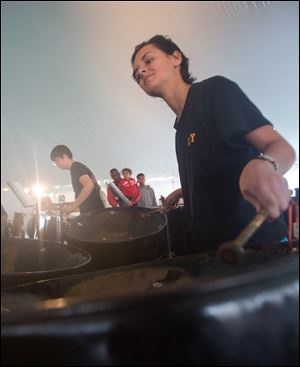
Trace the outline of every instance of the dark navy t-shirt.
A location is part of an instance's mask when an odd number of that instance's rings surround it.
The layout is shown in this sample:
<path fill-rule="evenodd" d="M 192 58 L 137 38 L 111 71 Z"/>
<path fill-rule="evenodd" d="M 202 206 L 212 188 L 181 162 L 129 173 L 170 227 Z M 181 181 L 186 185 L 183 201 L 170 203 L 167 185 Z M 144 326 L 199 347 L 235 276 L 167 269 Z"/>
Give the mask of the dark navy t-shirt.
<path fill-rule="evenodd" d="M 90 195 L 80 206 L 80 213 L 82 213 L 98 209 L 103 209 L 104 207 L 100 195 L 100 188 L 95 177 L 89 168 L 83 164 L 79 162 L 74 162 L 71 167 L 70 171 L 71 175 L 73 189 L 75 193 L 75 197 L 77 198 L 81 191 L 83 187 L 79 180 L 82 175 L 88 175 L 91 179 L 94 185 L 94 189 Z"/>
<path fill-rule="evenodd" d="M 237 84 L 221 76 L 216 76 L 198 83 L 192 84 L 189 90 L 182 114 L 179 120 L 175 122 L 176 136 L 176 151 L 187 219 L 190 224 L 195 242 L 196 251 L 215 250 L 222 242 L 234 239 L 256 214 L 255 208 L 243 199 L 239 187 L 239 177 L 246 164 L 260 153 L 257 149 L 250 145 L 245 138 L 246 134 L 257 128 L 270 123 L 244 93 Z M 288 233 L 284 221 L 282 217 L 273 222 L 266 222 L 250 240 L 248 244 L 264 244 L 279 241 Z"/>

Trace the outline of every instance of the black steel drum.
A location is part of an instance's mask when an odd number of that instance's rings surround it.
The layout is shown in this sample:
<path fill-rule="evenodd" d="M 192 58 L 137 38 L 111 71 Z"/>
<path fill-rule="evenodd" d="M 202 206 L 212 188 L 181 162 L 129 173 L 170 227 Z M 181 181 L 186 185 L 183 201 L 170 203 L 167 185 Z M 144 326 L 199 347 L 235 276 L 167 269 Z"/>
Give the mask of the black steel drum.
<path fill-rule="evenodd" d="M 91 255 L 84 251 L 73 246 L 60 244 L 55 242 L 45 241 L 10 238 L 2 238 L 1 243 L 1 286 L 5 288 L 11 286 L 46 279 L 77 273 L 88 270 L 91 259 Z"/>
<path fill-rule="evenodd" d="M 245 257 L 235 266 L 225 264 L 212 253 L 198 254 L 151 262 L 44 281 L 8 289 L 2 292 L 2 364 L 7 365 L 209 365 L 282 365 L 287 366 L 298 365 L 299 341 L 298 327 L 299 285 L 299 273 L 298 252 L 280 244 L 246 251 Z"/>
<path fill-rule="evenodd" d="M 92 263 L 95 270 L 110 268 L 125 265 L 145 262 L 154 260 L 168 256 L 166 222 L 166 218 L 158 212 L 153 213 L 151 209 L 138 207 L 124 207 L 122 208 L 109 208 L 83 214 L 71 220 L 65 227 L 65 234 L 67 242 L 88 251 L 92 256 Z"/>

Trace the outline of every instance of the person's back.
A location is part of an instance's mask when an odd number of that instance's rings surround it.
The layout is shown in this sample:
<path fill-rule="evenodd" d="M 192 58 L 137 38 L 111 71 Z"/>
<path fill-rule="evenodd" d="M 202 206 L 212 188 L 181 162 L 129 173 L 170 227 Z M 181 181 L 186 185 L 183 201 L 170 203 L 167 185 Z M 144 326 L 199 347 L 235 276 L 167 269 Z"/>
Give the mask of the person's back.
<path fill-rule="evenodd" d="M 88 197 L 80 206 L 80 213 L 91 211 L 104 208 L 104 204 L 102 202 L 100 194 L 100 187 L 93 173 L 88 167 L 81 163 L 75 161 L 72 165 L 70 170 L 73 188 L 75 193 L 75 198 L 77 198 L 84 187 L 80 181 L 80 177 L 84 175 L 88 175 L 93 183 L 93 189 L 91 193 Z"/>

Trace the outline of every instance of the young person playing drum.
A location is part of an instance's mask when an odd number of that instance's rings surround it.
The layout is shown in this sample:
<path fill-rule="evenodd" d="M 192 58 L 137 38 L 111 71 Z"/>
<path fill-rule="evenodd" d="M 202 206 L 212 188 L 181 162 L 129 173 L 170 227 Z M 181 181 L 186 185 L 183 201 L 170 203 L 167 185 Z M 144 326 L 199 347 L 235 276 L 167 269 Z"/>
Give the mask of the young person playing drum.
<path fill-rule="evenodd" d="M 288 207 L 290 195 L 287 182 L 283 177 L 295 161 L 295 152 L 289 143 L 274 129 L 272 125 L 249 99 L 236 83 L 221 76 L 215 76 L 196 83 L 189 71 L 189 60 L 175 43 L 168 37 L 158 35 L 136 46 L 131 59 L 134 79 L 142 90 L 150 96 L 162 98 L 176 115 L 174 127 L 176 131 L 176 151 L 187 219 L 191 224 L 194 241 L 198 252 L 215 249 L 223 242 L 231 240 L 247 225 L 259 209 L 264 208 L 268 211 L 269 218 L 251 239 L 251 243 L 261 244 L 279 241 L 287 235 L 287 228 L 281 215 Z"/>
<path fill-rule="evenodd" d="M 57 145 L 51 152 L 50 156 L 52 161 L 60 168 L 64 170 L 70 170 L 73 188 L 75 193 L 75 201 L 64 205 L 63 212 L 66 215 L 71 213 L 79 209 L 80 213 L 91 211 L 104 208 L 100 195 L 100 188 L 94 175 L 88 167 L 81 163 L 73 160 L 73 156 L 72 153 L 68 147 L 64 145 Z"/>

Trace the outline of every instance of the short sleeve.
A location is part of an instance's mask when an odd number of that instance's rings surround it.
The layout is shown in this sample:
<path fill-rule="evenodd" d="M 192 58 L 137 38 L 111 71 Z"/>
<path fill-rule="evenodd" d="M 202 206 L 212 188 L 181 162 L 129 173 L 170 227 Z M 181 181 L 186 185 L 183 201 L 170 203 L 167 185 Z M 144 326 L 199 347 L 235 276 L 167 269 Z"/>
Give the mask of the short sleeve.
<path fill-rule="evenodd" d="M 84 175 L 89 175 L 90 177 L 90 172 L 88 168 L 84 165 L 78 162 L 75 162 L 74 165 L 74 169 L 72 171 L 73 177 L 79 179 L 80 179 L 80 177 Z"/>
<path fill-rule="evenodd" d="M 213 97 L 212 108 L 213 121 L 216 132 L 222 140 L 230 144 L 234 143 L 236 138 L 244 137 L 248 133 L 264 125 L 270 125 L 271 123 L 265 118 L 257 107 L 250 100 L 237 84 L 225 78 L 220 78 Z"/>

